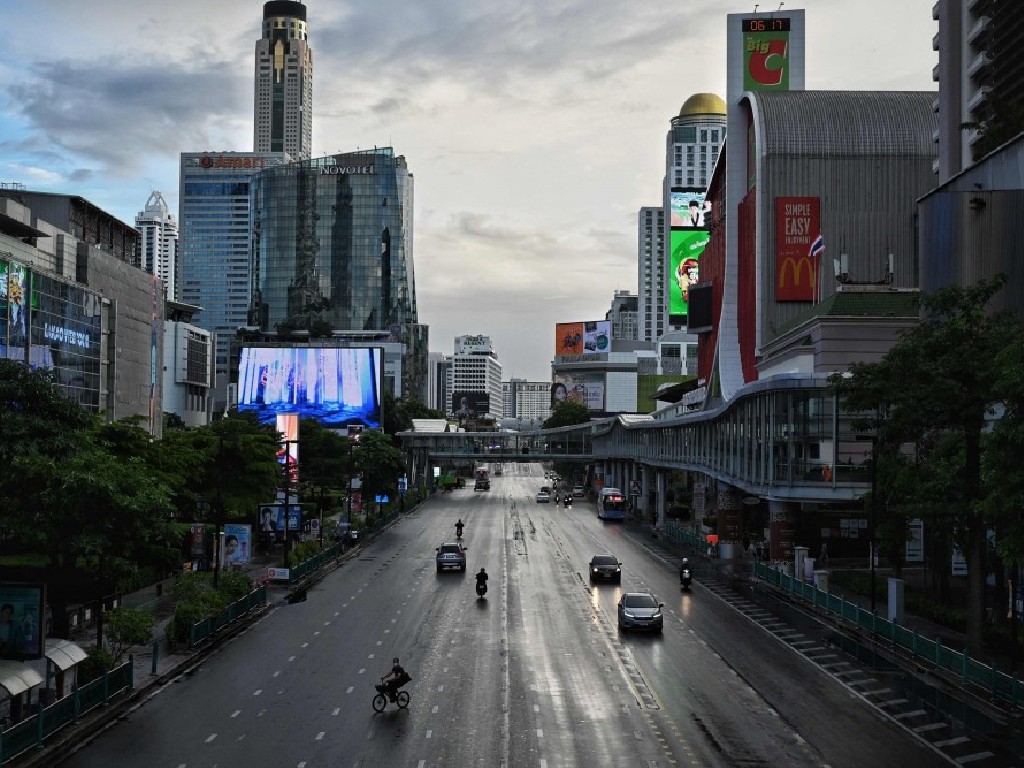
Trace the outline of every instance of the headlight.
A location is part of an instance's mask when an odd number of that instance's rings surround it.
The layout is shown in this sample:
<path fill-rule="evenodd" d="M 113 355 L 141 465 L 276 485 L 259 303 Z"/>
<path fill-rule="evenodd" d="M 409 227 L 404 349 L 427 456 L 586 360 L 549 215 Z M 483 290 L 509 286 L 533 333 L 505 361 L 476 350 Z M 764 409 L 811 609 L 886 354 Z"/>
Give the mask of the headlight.
<path fill-rule="evenodd" d="M 624 615 L 627 618 L 631 618 L 629 619 L 635 618 L 634 615 L 627 611 L 623 611 Z"/>
<path fill-rule="evenodd" d="M 618 567 L 617 567 L 614 569 L 616 573 L 620 572 L 622 570 Z"/>

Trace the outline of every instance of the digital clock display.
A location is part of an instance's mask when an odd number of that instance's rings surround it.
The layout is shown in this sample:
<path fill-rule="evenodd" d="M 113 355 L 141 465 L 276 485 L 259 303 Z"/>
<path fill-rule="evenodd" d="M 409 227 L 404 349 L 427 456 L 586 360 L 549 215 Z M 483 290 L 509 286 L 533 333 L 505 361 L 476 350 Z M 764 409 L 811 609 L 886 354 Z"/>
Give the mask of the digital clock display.
<path fill-rule="evenodd" d="M 760 17 L 758 18 L 743 19 L 741 22 L 743 32 L 786 32 L 790 31 L 790 17 Z"/>

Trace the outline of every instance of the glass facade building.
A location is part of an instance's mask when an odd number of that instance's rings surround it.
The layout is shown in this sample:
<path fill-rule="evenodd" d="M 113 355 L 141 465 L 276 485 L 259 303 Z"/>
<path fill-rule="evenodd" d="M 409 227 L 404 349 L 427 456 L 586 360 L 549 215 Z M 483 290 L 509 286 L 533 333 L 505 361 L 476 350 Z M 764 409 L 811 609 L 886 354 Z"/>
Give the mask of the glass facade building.
<path fill-rule="evenodd" d="M 250 185 L 254 175 L 263 169 L 286 163 L 288 156 L 284 153 L 199 152 L 181 154 L 179 201 L 179 222 L 180 226 L 178 299 L 182 302 L 199 307 L 194 319 L 195 324 L 216 334 L 215 368 L 219 382 L 226 382 L 229 369 L 229 342 L 239 327 L 248 324 L 251 278 L 251 250 Z"/>
<path fill-rule="evenodd" d="M 417 322 L 412 245 L 413 178 L 403 156 L 396 156 L 390 147 L 330 156 L 263 169 L 252 180 L 252 203 L 255 259 L 253 265 L 251 323 L 266 331 L 283 333 L 327 327 L 336 331 L 394 330 Z"/>

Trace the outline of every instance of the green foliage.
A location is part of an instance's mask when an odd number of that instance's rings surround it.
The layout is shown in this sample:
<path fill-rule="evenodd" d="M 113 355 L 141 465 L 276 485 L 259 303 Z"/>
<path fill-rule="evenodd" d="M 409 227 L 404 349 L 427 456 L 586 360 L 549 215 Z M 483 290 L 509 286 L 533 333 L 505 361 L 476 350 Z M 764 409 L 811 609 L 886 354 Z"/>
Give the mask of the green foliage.
<path fill-rule="evenodd" d="M 212 573 L 185 573 L 175 581 L 170 591 L 176 603 L 174 615 L 165 630 L 165 637 L 170 645 L 186 643 L 191 626 L 219 614 L 230 604 L 246 596 L 252 589 L 250 582 L 244 574 L 231 572 L 218 573 L 218 587 L 214 590 L 212 582 Z"/>
<path fill-rule="evenodd" d="M 77 684 L 81 686 L 100 677 L 114 667 L 114 659 L 106 648 L 99 646 L 94 646 L 86 650 L 86 657 L 77 665 L 76 674 Z"/>
<path fill-rule="evenodd" d="M 119 663 L 131 647 L 149 644 L 152 640 L 152 630 L 155 623 L 155 617 L 149 613 L 126 607 L 121 607 L 108 614 L 105 620 L 105 637 L 115 665 Z"/>
<path fill-rule="evenodd" d="M 590 419 L 590 410 L 585 404 L 572 400 L 564 400 L 557 404 L 551 416 L 543 422 L 543 428 L 546 429 L 588 423 Z"/>
<path fill-rule="evenodd" d="M 286 555 L 286 566 L 290 568 L 306 561 L 318 554 L 322 551 L 320 545 L 314 541 L 298 542 Z"/>
<path fill-rule="evenodd" d="M 393 436 L 400 432 L 412 430 L 412 419 L 444 419 L 444 413 L 428 407 L 421 401 L 414 398 L 402 399 L 395 399 L 389 392 L 385 392 L 382 404 L 382 426 L 385 433 Z"/>
<path fill-rule="evenodd" d="M 397 479 L 405 473 L 405 455 L 394 446 L 388 436 L 378 431 L 364 431 L 354 455 L 354 467 L 362 476 L 362 497 L 365 503 L 371 503 L 377 494 L 395 495 L 397 491 Z"/>

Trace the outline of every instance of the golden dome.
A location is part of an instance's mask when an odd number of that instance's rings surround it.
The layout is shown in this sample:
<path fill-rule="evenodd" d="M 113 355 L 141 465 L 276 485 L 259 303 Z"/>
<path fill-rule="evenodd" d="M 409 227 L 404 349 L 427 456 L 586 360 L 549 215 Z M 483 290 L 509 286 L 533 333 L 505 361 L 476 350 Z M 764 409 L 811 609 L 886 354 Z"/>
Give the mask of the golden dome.
<path fill-rule="evenodd" d="M 727 115 L 727 110 L 726 105 L 723 99 L 717 95 L 712 93 L 698 93 L 689 97 L 682 106 L 679 113 L 679 117 L 690 117 L 704 115 Z"/>

